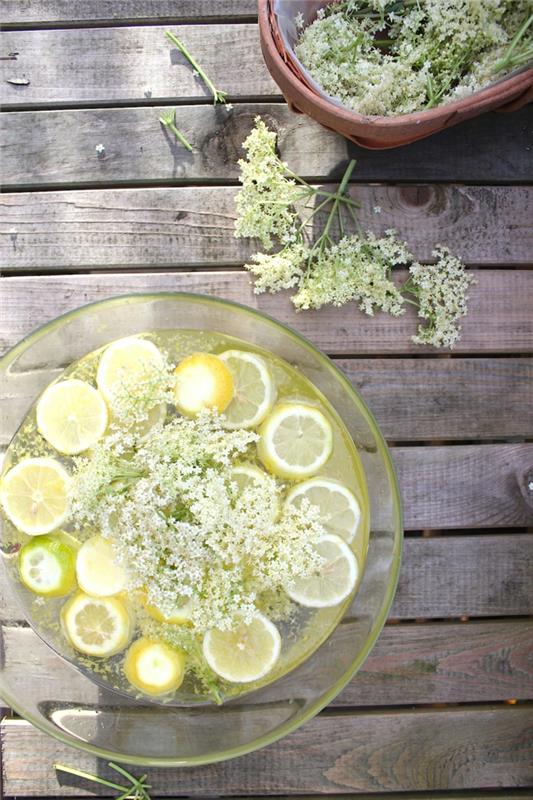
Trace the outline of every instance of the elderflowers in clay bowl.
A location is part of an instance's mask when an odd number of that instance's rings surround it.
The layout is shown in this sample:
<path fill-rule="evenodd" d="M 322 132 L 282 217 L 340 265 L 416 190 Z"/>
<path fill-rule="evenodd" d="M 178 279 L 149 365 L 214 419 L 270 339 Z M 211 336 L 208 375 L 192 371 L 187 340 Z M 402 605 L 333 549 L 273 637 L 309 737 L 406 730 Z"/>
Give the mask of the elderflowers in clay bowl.
<path fill-rule="evenodd" d="M 424 137 L 469 118 L 494 109 L 513 110 L 530 101 L 533 95 L 533 14 L 528 0 L 421 0 L 317 0 L 297 2 L 290 0 L 259 0 L 259 20 L 262 48 L 266 63 L 290 106 L 363 146 L 376 149 L 399 146 Z"/>

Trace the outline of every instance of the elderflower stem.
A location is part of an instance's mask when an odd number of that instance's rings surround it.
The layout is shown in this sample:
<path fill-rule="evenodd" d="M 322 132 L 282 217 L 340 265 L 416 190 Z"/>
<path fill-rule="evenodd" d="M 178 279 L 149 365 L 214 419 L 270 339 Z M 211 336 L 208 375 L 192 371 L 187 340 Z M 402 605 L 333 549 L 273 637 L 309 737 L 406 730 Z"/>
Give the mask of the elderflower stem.
<path fill-rule="evenodd" d="M 214 100 L 214 104 L 220 103 L 222 104 L 226 103 L 227 92 L 222 91 L 217 88 L 196 60 L 190 53 L 182 42 L 170 31 L 166 31 L 165 35 L 170 42 L 175 45 L 189 62 L 193 68 L 198 74 L 211 92 Z"/>
<path fill-rule="evenodd" d="M 511 42 L 506 53 L 503 57 L 494 67 L 494 71 L 496 74 L 510 66 L 516 66 L 522 63 L 526 63 L 531 56 L 531 48 L 527 49 L 519 56 L 519 60 L 515 63 L 515 59 L 513 59 L 513 54 L 516 48 L 529 27 L 533 24 L 533 14 L 530 14 L 524 21 L 516 33 Z"/>
<path fill-rule="evenodd" d="M 58 771 L 64 772 L 75 776 L 80 777 L 99 784 L 120 791 L 131 791 L 132 787 L 125 787 L 116 783 L 77 769 L 59 764 L 54 764 L 54 768 Z"/>
<path fill-rule="evenodd" d="M 192 146 L 186 138 L 176 126 L 175 123 L 175 109 L 166 115 L 159 116 L 159 122 L 164 126 L 170 130 L 186 149 L 192 152 L 193 148 Z"/>

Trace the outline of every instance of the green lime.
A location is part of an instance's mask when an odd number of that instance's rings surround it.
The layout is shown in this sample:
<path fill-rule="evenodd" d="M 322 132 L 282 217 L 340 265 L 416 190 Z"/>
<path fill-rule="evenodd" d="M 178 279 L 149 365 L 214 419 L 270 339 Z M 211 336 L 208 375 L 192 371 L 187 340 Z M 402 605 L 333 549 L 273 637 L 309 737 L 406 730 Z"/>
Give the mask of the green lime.
<path fill-rule="evenodd" d="M 75 555 L 74 550 L 54 535 L 40 535 L 33 538 L 22 547 L 19 554 L 19 569 L 21 580 L 28 589 L 37 594 L 50 597 L 56 597 L 68 594 L 76 586 Z"/>

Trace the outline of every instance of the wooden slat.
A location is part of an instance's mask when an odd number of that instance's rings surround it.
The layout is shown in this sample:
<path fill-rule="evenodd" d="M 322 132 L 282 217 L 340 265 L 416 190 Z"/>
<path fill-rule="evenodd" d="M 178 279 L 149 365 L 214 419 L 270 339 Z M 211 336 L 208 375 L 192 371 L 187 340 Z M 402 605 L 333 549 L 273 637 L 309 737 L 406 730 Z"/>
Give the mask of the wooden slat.
<path fill-rule="evenodd" d="M 524 615 L 533 613 L 533 535 L 523 534 L 461 535 L 434 538 L 407 538 L 404 543 L 404 553 L 397 592 L 390 615 L 391 619 L 458 618 L 465 615 L 474 617 Z M 11 621 L 22 619 L 22 613 L 7 585 L 0 585 L 0 618 Z M 355 598 L 353 613 L 358 614 L 357 598 Z"/>
<path fill-rule="evenodd" d="M 531 437 L 533 433 L 533 358 L 510 359 L 493 358 L 407 359 L 343 359 L 337 362 L 366 400 L 375 416 L 385 437 L 391 441 L 397 440 L 476 439 L 506 437 Z"/>
<path fill-rule="evenodd" d="M 90 185 L 135 182 L 170 184 L 180 181 L 237 179 L 237 161 L 242 155 L 241 144 L 251 129 L 255 115 L 260 114 L 270 126 L 278 131 L 281 156 L 302 176 L 338 178 L 344 171 L 348 157 L 358 158 L 358 163 L 354 177 L 360 181 L 437 181 L 480 182 L 525 181 L 533 179 L 528 137 L 533 118 L 532 107 L 512 115 L 487 115 L 402 149 L 401 156 L 387 151 L 369 153 L 303 116 L 292 113 L 283 104 L 237 104 L 232 110 L 208 105 L 178 107 L 176 122 L 195 146 L 194 153 L 188 153 L 160 128 L 158 108 L 121 108 L 5 113 L 0 121 L 0 136 L 4 188 L 29 186 Z M 95 149 L 98 144 L 104 144 L 105 154 L 99 157 Z M 415 195 L 411 202 L 416 206 L 425 200 Z M 465 197 L 462 209 L 470 205 Z M 432 204 L 433 214 L 439 205 Z M 498 224 L 495 216 L 490 223 Z"/>
<path fill-rule="evenodd" d="M 0 197 L 0 260 L 5 271 L 131 267 L 166 267 L 178 265 L 218 265 L 244 263 L 259 246 L 257 242 L 234 237 L 236 187 L 176 187 L 163 189 L 136 189 L 69 191 L 29 194 L 5 194 Z M 533 250 L 533 192 L 527 187 L 510 187 L 449 185 L 389 186 L 364 184 L 352 186 L 351 195 L 363 205 L 358 214 L 361 226 L 379 233 L 395 228 L 419 260 L 431 260 L 436 243 L 447 242 L 470 264 L 507 266 L 529 264 Z M 378 215 L 374 211 L 375 206 L 382 210 Z"/>
<path fill-rule="evenodd" d="M 146 22 L 161 22 L 165 19 L 176 21 L 227 17 L 229 21 L 251 17 L 257 14 L 256 0 L 191 0 L 114 0 L 84 0 L 80 3 L 69 0 L 3 0 L 1 13 L 3 24 L 11 25 L 40 26 L 44 24 L 73 24 L 87 22 L 93 24 L 103 23 Z"/>
<path fill-rule="evenodd" d="M 6 60 L 0 62 L 0 102 L 15 106 L 73 103 L 161 100 L 172 102 L 176 99 L 202 100 L 211 98 L 210 92 L 202 81 L 194 76 L 192 68 L 181 53 L 165 39 L 165 27 L 109 27 L 85 29 L 59 29 L 32 31 L 4 31 L 3 46 L 7 52 L 18 52 L 16 61 Z M 179 37 L 202 66 L 216 86 L 227 92 L 231 98 L 280 95 L 280 91 L 270 76 L 262 59 L 257 24 L 185 25 L 179 27 Z M 10 84 L 7 80 L 23 76 L 31 82 L 24 86 Z"/>
<path fill-rule="evenodd" d="M 386 626 L 372 652 L 356 676 L 333 702 L 334 707 L 405 705 L 416 703 L 446 703 L 494 701 L 512 699 L 533 699 L 533 665 L 529 657 L 533 631 L 533 622 L 526 620 L 507 620 L 500 622 L 475 622 L 467 624 L 415 624 Z M 12 675 L 24 674 L 26 680 L 42 680 L 47 700 L 70 699 L 74 702 L 97 700 L 97 689 L 81 678 L 76 670 L 65 667 L 57 655 L 40 640 L 30 628 L 6 628 L 2 633 L 5 658 Z M 340 629 L 347 643 L 353 639 L 352 623 L 345 622 Z"/>
<path fill-rule="evenodd" d="M 533 359 L 529 358 L 462 358 L 446 359 L 378 358 L 372 359 L 343 359 L 335 362 L 347 375 L 371 408 L 385 437 L 391 442 L 398 441 L 485 439 L 516 437 L 529 438 L 533 433 L 533 406 L 531 399 L 533 388 Z M 40 390 L 32 373 L 21 375 L 17 383 L 18 403 L 14 404 L 10 394 L 0 391 L 0 444 L 7 444 L 21 417 L 21 409 L 29 406 Z M 50 372 L 50 381 L 57 373 Z"/>
<path fill-rule="evenodd" d="M 247 756 L 215 765 L 184 770 L 151 770 L 149 776 L 153 795 L 174 796 L 240 795 L 250 793 L 278 794 L 379 792 L 526 786 L 533 780 L 533 737 L 531 707 L 504 707 L 375 713 L 359 715 L 332 713 L 320 716 L 281 741 Z M 65 793 L 65 787 L 59 787 L 52 765 L 56 761 L 76 764 L 78 768 L 110 776 L 104 767 L 87 754 L 77 753 L 47 737 L 23 721 L 5 721 L 2 726 L 4 790 L 7 796 L 57 796 Z M 89 786 L 72 794 L 90 793 Z"/>
<path fill-rule="evenodd" d="M 0 279 L 0 350 L 11 347 L 36 326 L 85 303 L 131 292 L 186 291 L 218 296 L 239 302 L 266 313 L 291 326 L 323 350 L 333 355 L 398 354 L 414 354 L 435 353 L 433 348 L 413 344 L 411 338 L 417 328 L 417 315 L 410 306 L 404 316 L 397 319 L 381 313 L 372 318 L 364 315 L 353 304 L 340 308 L 326 307 L 318 311 L 296 313 L 287 293 L 272 295 L 254 295 L 248 273 L 219 271 L 215 272 L 108 274 L 26 277 Z M 455 348 L 454 353 L 523 353 L 533 351 L 533 271 L 482 270 L 476 275 L 477 283 L 470 290 L 469 314 L 462 320 L 462 336 Z"/>

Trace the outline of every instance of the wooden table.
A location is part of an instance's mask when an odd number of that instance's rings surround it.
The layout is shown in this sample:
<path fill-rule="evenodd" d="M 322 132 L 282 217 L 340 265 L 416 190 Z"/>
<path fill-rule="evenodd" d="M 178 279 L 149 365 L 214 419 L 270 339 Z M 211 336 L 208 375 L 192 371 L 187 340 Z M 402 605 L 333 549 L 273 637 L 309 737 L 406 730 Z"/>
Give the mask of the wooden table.
<path fill-rule="evenodd" d="M 261 751 L 225 764 L 191 770 L 152 772 L 153 796 L 348 795 L 373 798 L 392 797 L 499 798 L 533 797 L 533 581 L 533 273 L 530 269 L 532 229 L 532 114 L 529 108 L 511 116 L 493 114 L 394 152 L 367 152 L 288 110 L 262 62 L 252 0 L 3 0 L 1 67 L 3 199 L 1 224 L 0 347 L 7 350 L 36 325 L 89 301 L 131 291 L 194 290 L 242 301 L 294 326 L 336 359 L 368 402 L 391 446 L 405 502 L 405 558 L 390 621 L 360 673 L 329 708 L 293 735 Z M 412 345 L 415 316 L 365 318 L 353 307 L 296 315 L 285 296 L 255 296 L 241 267 L 253 245 L 233 237 L 234 199 L 242 143 L 257 113 L 278 130 L 281 153 L 295 171 L 314 180 L 338 179 L 350 156 L 359 159 L 351 192 L 363 201 L 362 222 L 377 231 L 394 226 L 423 260 L 439 240 L 461 253 L 477 274 L 462 338 L 452 356 Z M 59 759 L 94 772 L 94 758 L 62 746 L 7 712 L 1 726 L 3 792 L 6 797 L 78 796 L 86 792 L 59 785 L 51 765 Z M 234 109 L 214 108 L 190 69 L 173 56 L 162 34 L 172 24 L 217 84 L 229 92 Z M 177 123 L 195 146 L 190 155 L 160 130 L 159 109 L 177 104 Z M 4 398 L 0 414 L 9 413 Z"/>

